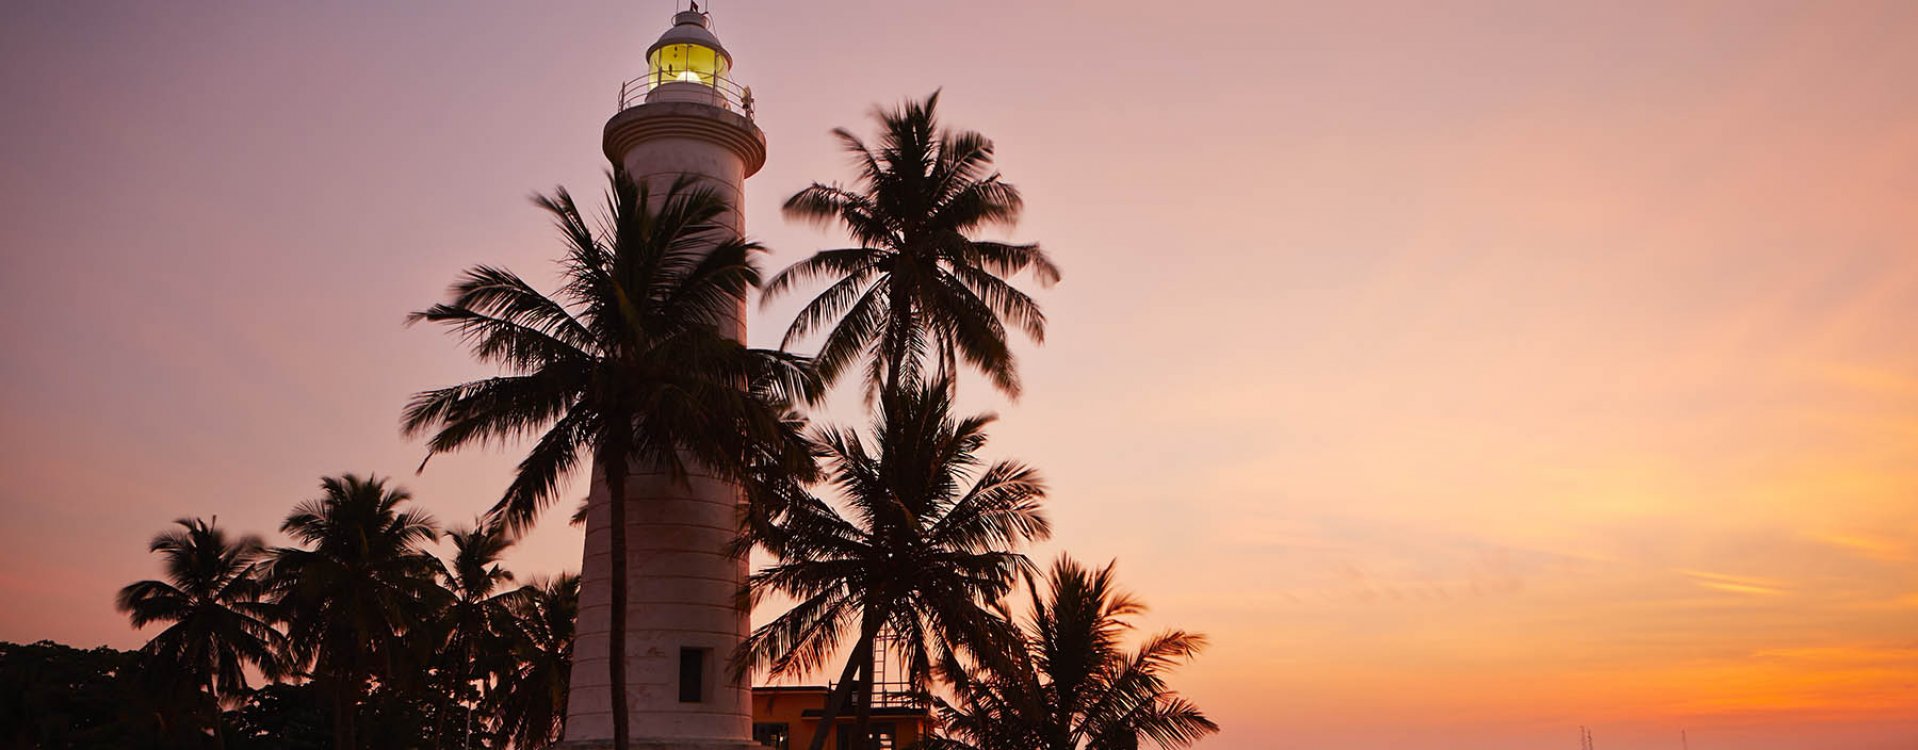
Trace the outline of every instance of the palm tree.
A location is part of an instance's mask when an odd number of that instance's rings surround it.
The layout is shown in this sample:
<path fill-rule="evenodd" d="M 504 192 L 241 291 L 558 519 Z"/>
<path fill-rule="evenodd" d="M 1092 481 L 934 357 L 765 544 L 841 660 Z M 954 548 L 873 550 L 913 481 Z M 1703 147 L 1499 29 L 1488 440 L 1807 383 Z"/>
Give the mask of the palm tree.
<path fill-rule="evenodd" d="M 509 740 L 514 748 L 544 748 L 558 741 L 563 731 L 578 605 L 579 576 L 569 574 L 550 579 L 538 580 L 515 591 L 505 603 L 510 615 L 503 634 L 512 667 L 503 674 L 499 685 L 484 704 L 495 725 L 500 747 Z"/>
<path fill-rule="evenodd" d="M 830 695 L 811 749 L 819 750 L 849 697 L 857 691 L 854 737 L 866 737 L 872 704 L 874 651 L 882 630 L 892 635 L 914 684 L 928 685 L 933 665 L 952 649 L 992 650 L 1003 645 L 1002 631 L 988 604 L 1005 594 L 1028 563 L 1018 546 L 1049 536 L 1049 525 L 1039 508 L 1045 485 L 1034 470 L 1011 460 L 984 465 L 978 455 L 991 415 L 954 419 L 949 384 L 938 382 L 886 398 L 870 446 L 855 432 L 827 429 L 816 436 L 829 483 L 842 499 L 837 507 L 804 492 L 791 499 L 781 517 L 760 535 L 762 543 L 779 559 L 749 580 L 754 600 L 776 593 L 795 600 L 793 608 L 755 631 L 744 646 L 756 666 L 767 667 L 773 677 L 806 673 L 825 664 L 848 632 L 856 636 L 835 689 Z"/>
<path fill-rule="evenodd" d="M 858 164 L 854 187 L 816 183 L 790 197 L 783 207 L 788 217 L 821 225 L 838 223 L 857 246 L 823 251 L 780 272 L 766 284 L 765 303 L 801 284 L 827 279 L 831 283 L 802 308 L 786 333 L 784 346 L 830 326 L 815 361 L 829 382 L 863 358 L 868 397 L 925 377 L 925 358 L 935 357 L 942 374 L 950 374 L 959 359 L 986 375 L 1003 393 L 1016 397 L 1020 390 L 1015 360 L 1007 344 L 1006 323 L 1016 326 L 1035 342 L 1043 343 L 1046 318 L 1036 303 L 1006 279 L 1029 269 L 1043 287 L 1059 281 L 1060 271 L 1036 244 L 1012 244 L 975 238 L 980 230 L 1015 224 L 1023 206 L 1019 191 L 993 171 L 994 144 L 978 132 L 941 128 L 936 116 L 939 93 L 874 115 L 880 126 L 878 142 L 871 145 L 843 128 L 832 131 Z"/>
<path fill-rule="evenodd" d="M 1206 643 L 1202 635 L 1172 629 L 1147 638 L 1135 651 L 1126 651 L 1122 642 L 1134 627 L 1127 618 L 1146 611 L 1142 602 L 1117 587 L 1113 564 L 1094 571 L 1064 555 L 1051 566 L 1044 591 L 1029 579 L 1030 609 L 1022 635 L 1022 646 L 1004 661 L 961 666 L 957 660 L 947 661 L 944 671 L 951 676 L 956 703 L 940 702 L 945 735 L 929 744 L 932 750 L 1134 750 L 1146 739 L 1161 748 L 1184 748 L 1219 728 L 1194 705 L 1166 686 L 1167 671 L 1195 656 Z"/>
<path fill-rule="evenodd" d="M 610 671 L 616 748 L 626 749 L 628 730 L 624 679 L 627 587 L 626 479 L 633 464 L 659 467 L 683 479 L 690 461 L 721 475 L 737 475 L 756 443 L 778 441 L 783 402 L 816 396 L 820 387 L 802 360 L 782 353 L 746 348 L 728 335 L 742 317 L 745 294 L 761 282 L 753 256 L 763 248 L 737 236 L 723 220 L 730 207 L 717 192 L 682 177 L 660 194 L 617 171 L 610 176 L 607 212 L 595 232 L 564 188 L 534 201 L 553 216 L 567 243 L 563 284 L 557 296 L 545 296 L 509 270 L 479 265 L 465 272 L 451 289 L 451 300 L 410 317 L 447 326 L 465 340 L 477 359 L 503 367 L 509 374 L 417 394 L 405 410 L 402 427 L 409 436 L 430 432 L 429 456 L 471 445 L 537 435 L 491 517 L 512 533 L 522 532 L 553 499 L 560 483 L 588 454 L 608 488 L 612 555 Z"/>
<path fill-rule="evenodd" d="M 484 681 L 490 675 L 510 669 L 503 652 L 501 632 L 510 616 L 506 604 L 518 590 L 502 591 L 513 579 L 513 575 L 498 563 L 513 542 L 497 525 L 479 524 L 472 528 L 449 530 L 442 535 L 455 546 L 451 559 L 440 561 L 440 584 L 451 594 L 452 603 L 438 624 L 445 636 L 438 654 L 436 671 L 442 682 L 434 731 L 435 741 L 444 745 L 445 724 L 458 705 L 467 714 L 460 747 L 470 746 L 472 703 L 484 701 Z M 473 682 L 482 681 L 479 694 L 475 694 Z"/>
<path fill-rule="evenodd" d="M 263 551 L 261 540 L 251 535 L 231 540 L 214 520 L 180 519 L 174 522 L 181 528 L 156 535 L 149 545 L 150 551 L 162 554 L 166 580 L 142 580 L 120 590 L 116 604 L 138 628 L 157 621 L 172 624 L 147 642 L 143 650 L 169 666 L 181 679 L 207 693 L 216 746 L 224 747 L 224 738 L 219 729 L 219 704 L 240 698 L 249 690 L 245 669 L 249 664 L 274 673 L 273 655 L 282 647 L 283 637 L 271 624 L 275 617 L 272 605 L 263 600 L 264 588 L 256 574 Z"/>
<path fill-rule="evenodd" d="M 379 477 L 348 474 L 321 479 L 322 496 L 297 505 L 280 528 L 304 546 L 273 549 L 268 578 L 287 623 L 289 665 L 326 684 L 333 698 L 335 748 L 355 750 L 355 713 L 369 679 L 379 678 L 383 687 L 410 679 L 424 666 L 423 639 L 416 637 L 447 604 L 446 595 L 433 581 L 438 562 L 420 547 L 438 534 L 433 518 L 423 512 L 404 508 L 411 494 Z"/>

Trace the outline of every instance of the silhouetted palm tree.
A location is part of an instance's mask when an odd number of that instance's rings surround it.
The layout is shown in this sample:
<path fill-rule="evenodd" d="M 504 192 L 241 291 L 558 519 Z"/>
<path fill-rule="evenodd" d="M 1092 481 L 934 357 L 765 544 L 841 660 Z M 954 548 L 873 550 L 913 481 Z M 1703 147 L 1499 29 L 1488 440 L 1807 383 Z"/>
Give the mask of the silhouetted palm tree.
<path fill-rule="evenodd" d="M 570 574 L 534 582 L 514 592 L 505 602 L 511 616 L 503 633 L 511 666 L 484 705 L 495 726 L 500 748 L 509 740 L 515 748 L 545 748 L 558 741 L 563 731 L 578 607 L 579 577 Z"/>
<path fill-rule="evenodd" d="M 451 300 L 410 317 L 445 325 L 466 340 L 476 358 L 503 367 L 509 374 L 415 395 L 402 420 L 407 434 L 433 432 L 428 448 L 433 455 L 478 443 L 538 435 L 491 516 L 510 531 L 522 531 L 552 500 L 561 480 L 589 455 L 609 490 L 612 557 L 610 655 L 615 745 L 624 750 L 628 734 L 624 679 L 626 618 L 626 479 L 633 464 L 660 468 L 683 478 L 689 460 L 723 476 L 738 476 L 756 441 L 777 441 L 783 402 L 816 394 L 817 382 L 798 357 L 745 347 L 728 336 L 743 314 L 743 299 L 761 280 L 753 258 L 762 248 L 737 236 L 723 220 L 731 208 L 717 192 L 686 179 L 677 180 L 660 195 L 617 172 L 610 176 L 608 211 L 595 232 L 564 188 L 534 201 L 553 216 L 567 242 L 563 284 L 557 296 L 545 296 L 509 270 L 483 266 L 470 269 L 451 287 Z"/>
<path fill-rule="evenodd" d="M 116 604 L 138 628 L 154 622 L 172 623 L 148 642 L 143 650 L 173 671 L 176 677 L 207 693 L 216 746 L 225 746 L 218 719 L 219 704 L 240 698 L 249 689 L 245 669 L 250 664 L 272 674 L 275 670 L 273 659 L 284 639 L 273 627 L 273 606 L 263 600 L 264 589 L 256 573 L 263 549 L 260 539 L 250 535 L 231 540 L 212 520 L 177 519 L 179 529 L 156 534 L 148 549 L 162 555 L 166 580 L 142 580 L 120 590 Z"/>
<path fill-rule="evenodd" d="M 437 659 L 436 672 L 440 681 L 434 733 L 438 745 L 461 748 L 470 746 L 473 705 L 484 702 L 485 685 L 490 676 L 511 669 L 501 634 L 511 616 L 506 605 L 518 589 L 506 590 L 514 576 L 498 563 L 512 542 L 499 527 L 482 523 L 473 528 L 450 530 L 442 536 L 454 544 L 453 557 L 440 561 L 439 581 L 451 594 L 451 604 L 437 623 L 445 635 Z M 463 740 L 457 744 L 445 742 L 448 721 L 453 719 L 456 705 L 467 715 L 458 731 Z"/>
<path fill-rule="evenodd" d="M 306 547 L 273 549 L 268 579 L 287 622 L 289 665 L 325 683 L 334 698 L 335 748 L 357 750 L 354 724 L 356 707 L 369 679 L 380 678 L 383 687 L 416 678 L 429 655 L 418 638 L 409 643 L 446 604 L 446 593 L 433 582 L 438 562 L 420 547 L 438 534 L 433 519 L 422 511 L 401 508 L 411 497 L 404 489 L 388 486 L 384 478 L 348 474 L 321 479 L 322 496 L 297 505 L 280 528 Z"/>
<path fill-rule="evenodd" d="M 1145 611 L 1145 605 L 1117 587 L 1112 564 L 1095 571 L 1063 555 L 1051 568 L 1042 593 L 1039 583 L 1030 581 L 1030 611 L 1023 629 L 1023 647 L 1001 662 L 964 665 L 948 660 L 945 671 L 952 679 L 954 702 L 941 701 L 942 737 L 928 744 L 931 750 L 1136 750 L 1143 739 L 1163 748 L 1182 748 L 1219 729 L 1197 707 L 1166 686 L 1167 671 L 1193 657 L 1205 645 L 1203 636 L 1172 629 L 1147 638 L 1135 651 L 1125 651 L 1123 640 L 1134 628 L 1127 618 Z"/>
<path fill-rule="evenodd" d="M 803 283 L 826 279 L 831 283 L 801 310 L 786 333 L 784 346 L 830 326 L 815 360 L 828 382 L 864 358 L 868 396 L 924 379 L 924 358 L 936 358 L 944 375 L 961 359 L 987 376 L 1003 392 L 1016 397 L 1020 390 L 1015 359 L 1007 344 L 1006 323 L 1019 328 L 1036 342 L 1044 342 L 1045 317 L 1036 302 L 1005 280 L 1028 269 L 1046 287 L 1060 279 L 1059 271 L 1036 244 L 1016 244 L 976 239 L 979 230 L 1015 224 L 1023 206 L 1019 192 L 993 171 L 993 143 L 978 132 L 942 128 L 936 119 L 937 94 L 874 115 L 881 125 L 878 142 L 870 145 L 844 128 L 833 131 L 858 165 L 853 187 L 816 183 L 789 198 L 783 207 L 788 217 L 844 227 L 857 247 L 822 251 L 776 274 L 765 286 L 765 302 Z"/>
<path fill-rule="evenodd" d="M 1028 563 L 1017 547 L 1049 535 L 1049 525 L 1038 507 L 1045 488 L 1035 470 L 1007 460 L 984 466 L 978 456 L 991 416 L 953 419 L 949 385 L 937 383 L 887 397 L 870 446 L 854 432 L 827 429 L 817 436 L 828 482 L 841 498 L 838 506 L 803 493 L 791 498 L 786 511 L 759 538 L 779 560 L 750 578 L 755 599 L 775 593 L 793 598 L 795 606 L 751 635 L 745 649 L 775 677 L 810 672 L 832 657 L 848 632 L 855 638 L 840 678 L 825 707 L 819 726 L 829 728 L 857 690 L 855 737 L 866 737 L 872 703 L 874 649 L 882 630 L 891 631 L 914 684 L 926 688 L 934 665 L 950 649 L 1000 648 L 1007 634 L 987 604 L 1005 594 Z M 814 737 L 813 750 L 822 748 L 828 731 Z"/>

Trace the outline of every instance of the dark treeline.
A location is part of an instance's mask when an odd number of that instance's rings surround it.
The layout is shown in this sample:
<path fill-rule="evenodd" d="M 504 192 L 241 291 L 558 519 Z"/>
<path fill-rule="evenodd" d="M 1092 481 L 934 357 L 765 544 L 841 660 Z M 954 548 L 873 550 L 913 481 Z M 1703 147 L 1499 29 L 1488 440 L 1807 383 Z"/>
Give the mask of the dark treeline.
<path fill-rule="evenodd" d="M 563 708 L 579 582 L 569 575 L 520 583 L 498 563 L 509 542 L 490 526 L 441 531 L 430 516 L 410 507 L 408 494 L 380 478 L 345 475 L 323 479 L 320 497 L 295 506 L 280 529 L 300 544 L 268 548 L 255 536 L 233 536 L 210 520 L 183 519 L 149 545 L 161 559 L 164 576 L 123 587 L 116 602 L 135 624 L 160 630 L 136 652 L 83 651 L 54 644 L 4 645 L 0 660 L 0 740 L 8 748 L 164 747 L 169 748 L 461 748 L 538 747 L 556 739 Z M 451 554 L 436 558 L 426 546 L 443 538 Z"/>
<path fill-rule="evenodd" d="M 937 95 L 879 112 L 875 140 L 835 131 L 859 170 L 850 185 L 816 183 L 786 201 L 787 217 L 841 228 L 854 246 L 820 252 L 761 282 L 758 247 L 724 224 L 730 209 L 715 191 L 686 179 L 667 186 L 637 184 L 616 170 L 596 222 L 563 190 L 536 198 L 565 238 L 563 288 L 549 297 L 507 269 L 479 265 L 460 276 L 448 300 L 411 318 L 447 328 L 500 375 L 418 394 L 403 413 L 403 429 L 426 438 L 429 454 L 525 439 L 531 443 L 502 499 L 471 527 L 444 529 L 397 485 L 372 475 L 323 477 L 318 495 L 294 506 L 279 529 L 292 543 L 276 548 L 192 518 L 153 539 L 165 575 L 125 587 L 118 602 L 135 625 L 161 628 L 138 653 L 11 645 L 0 656 L 0 740 L 21 748 L 113 747 L 540 748 L 562 736 L 579 581 L 571 576 L 520 582 L 499 563 L 512 542 L 553 503 L 564 479 L 589 465 L 611 491 L 613 559 L 624 559 L 624 472 L 632 465 L 662 466 L 678 477 L 690 464 L 738 482 L 747 498 L 738 547 L 771 556 L 743 594 L 796 602 L 754 632 L 734 658 L 735 670 L 802 679 L 834 676 L 821 724 L 852 715 L 852 737 L 868 736 L 880 648 L 940 721 L 927 746 L 944 750 L 1123 750 L 1185 747 L 1218 728 L 1167 684 L 1168 673 L 1203 648 L 1202 636 L 1173 629 L 1136 640 L 1132 621 L 1145 607 L 1116 584 L 1113 566 L 1090 567 L 1063 556 L 1042 571 L 1024 551 L 1050 534 L 1043 477 L 1028 464 L 983 456 L 993 415 L 959 413 L 955 402 L 963 370 L 1015 399 L 1022 392 L 1008 331 L 1044 342 L 1045 314 L 1011 279 L 1024 273 L 1048 286 L 1061 274 L 1038 245 L 977 240 L 980 230 L 1013 225 L 1023 208 L 1019 192 L 996 173 L 990 139 L 938 123 Z M 824 286 L 791 323 L 781 351 L 748 349 L 725 330 L 753 290 L 768 300 L 812 284 Z M 867 430 L 811 424 L 805 415 L 845 373 L 856 373 L 871 417 Z M 623 707 L 624 567 L 613 571 L 612 701 Z M 614 711 L 614 747 L 627 746 L 626 711 Z M 810 358 L 788 350 L 813 336 L 821 342 Z"/>

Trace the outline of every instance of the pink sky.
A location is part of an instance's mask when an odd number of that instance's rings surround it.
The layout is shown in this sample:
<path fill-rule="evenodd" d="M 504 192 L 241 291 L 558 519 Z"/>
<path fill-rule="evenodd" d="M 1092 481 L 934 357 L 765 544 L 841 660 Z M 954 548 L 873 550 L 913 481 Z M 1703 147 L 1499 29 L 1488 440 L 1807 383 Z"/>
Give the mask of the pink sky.
<path fill-rule="evenodd" d="M 989 133 L 1030 207 L 1016 238 L 1042 241 L 1068 274 L 1044 296 L 1052 342 L 1023 354 L 1027 397 L 1011 407 L 971 389 L 972 406 L 1002 411 L 992 453 L 1037 463 L 1054 484 L 1055 550 L 1119 560 L 1126 583 L 1155 607 L 1148 624 L 1206 631 L 1215 646 L 1177 682 L 1226 728 L 1203 748 L 1571 748 L 1587 724 L 1603 748 L 1691 748 L 1908 750 L 1918 746 L 1918 137 L 1918 6 L 1910 3 L 1572 3 L 718 2 L 717 28 L 756 94 L 772 157 L 748 186 L 748 225 L 779 267 L 838 238 L 781 221 L 776 204 L 808 181 L 846 176 L 826 130 L 864 124 L 868 107 L 944 87 L 949 121 Z M 502 488 L 512 453 L 457 455 L 414 477 L 422 448 L 397 436 L 397 411 L 409 392 L 483 374 L 447 336 L 399 325 L 467 265 L 486 261 L 547 279 L 556 239 L 525 195 L 558 184 L 597 193 L 600 128 L 673 4 L 651 1 L 547 4 L 12 3 L 0 12 L 0 337 L 0 638 L 134 647 L 143 641 L 110 607 L 117 586 L 158 573 L 143 544 L 176 516 L 217 514 L 225 526 L 267 532 L 325 473 L 394 474 L 445 522 L 469 520 Z M 523 574 L 577 567 L 580 538 L 556 513 L 511 559 Z M 775 343 L 795 304 L 789 300 L 753 320 L 756 341 Z"/>

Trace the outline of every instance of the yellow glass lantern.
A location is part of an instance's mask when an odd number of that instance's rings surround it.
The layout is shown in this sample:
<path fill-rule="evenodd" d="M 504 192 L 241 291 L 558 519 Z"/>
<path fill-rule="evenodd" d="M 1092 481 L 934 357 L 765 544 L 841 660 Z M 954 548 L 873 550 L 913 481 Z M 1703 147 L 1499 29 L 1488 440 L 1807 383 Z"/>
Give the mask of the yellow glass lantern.
<path fill-rule="evenodd" d="M 722 87 L 729 76 L 732 59 L 709 29 L 709 17 L 696 9 L 677 13 L 674 24 L 648 51 L 649 71 L 648 81 L 651 87 L 674 83 L 696 83 L 711 87 Z"/>

